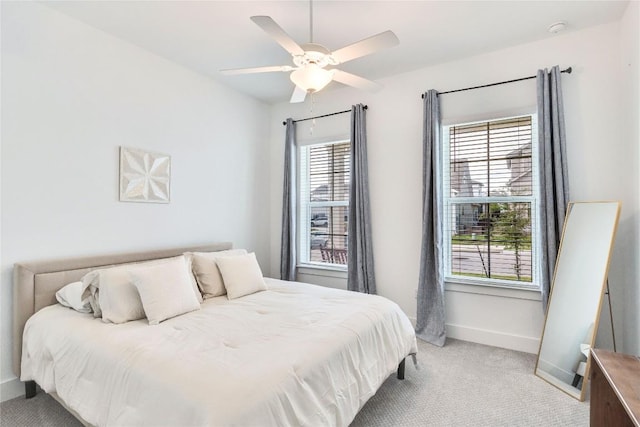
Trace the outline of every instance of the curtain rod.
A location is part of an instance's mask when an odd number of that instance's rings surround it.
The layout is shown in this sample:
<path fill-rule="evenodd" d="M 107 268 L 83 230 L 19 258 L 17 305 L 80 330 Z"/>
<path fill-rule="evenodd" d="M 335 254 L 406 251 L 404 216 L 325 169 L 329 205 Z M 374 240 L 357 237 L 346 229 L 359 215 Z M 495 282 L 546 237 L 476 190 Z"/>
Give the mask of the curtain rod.
<path fill-rule="evenodd" d="M 510 83 L 527 80 L 536 78 L 538 76 L 528 76 L 530 77 L 525 77 L 511 80 L 494 83 L 477 86 L 460 89 L 447 91 L 443 92 L 438 92 L 438 96 L 440 95 L 458 92 L 476 89 L 505 84 Z M 568 67 L 567 69 L 561 71 L 561 73 L 571 74 L 572 70 L 572 67 Z M 420 96 L 424 99 L 424 93 Z"/>
<path fill-rule="evenodd" d="M 335 115 L 347 113 L 351 112 L 353 110 L 349 109 L 351 110 L 346 110 L 327 114 L 311 117 L 295 120 L 293 120 L 294 123 L 299 122 L 310 120 L 318 118 L 321 118 Z M 368 107 L 366 104 L 363 108 L 366 110 Z M 283 121 L 281 124 L 286 125 L 286 121 Z"/>

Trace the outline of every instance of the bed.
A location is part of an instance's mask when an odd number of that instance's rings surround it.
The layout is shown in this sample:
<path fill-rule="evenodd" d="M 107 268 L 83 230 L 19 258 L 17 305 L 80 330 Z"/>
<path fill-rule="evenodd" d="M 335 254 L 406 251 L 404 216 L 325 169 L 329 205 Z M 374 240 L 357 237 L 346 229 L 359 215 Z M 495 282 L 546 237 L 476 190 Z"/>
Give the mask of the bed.
<path fill-rule="evenodd" d="M 117 324 L 109 323 L 91 313 L 78 312 L 58 304 L 54 294 L 66 285 L 88 276 L 93 271 L 133 263 L 145 264 L 181 256 L 185 253 L 218 254 L 231 249 L 230 242 L 210 245 L 127 254 L 16 264 L 14 268 L 14 371 L 26 383 L 27 397 L 34 395 L 36 383 L 85 424 L 98 426 L 119 425 L 299 426 L 346 426 L 386 379 L 397 370 L 398 378 L 403 378 L 405 357 L 416 352 L 415 334 L 411 323 L 397 305 L 385 298 L 300 283 L 264 278 L 265 289 L 230 299 L 232 294 L 207 297 L 192 311 L 150 324 L 154 315 Z M 233 280 L 246 280 L 245 271 Z M 225 284 L 231 283 L 231 276 L 224 275 Z M 143 288 L 138 287 L 145 303 Z"/>

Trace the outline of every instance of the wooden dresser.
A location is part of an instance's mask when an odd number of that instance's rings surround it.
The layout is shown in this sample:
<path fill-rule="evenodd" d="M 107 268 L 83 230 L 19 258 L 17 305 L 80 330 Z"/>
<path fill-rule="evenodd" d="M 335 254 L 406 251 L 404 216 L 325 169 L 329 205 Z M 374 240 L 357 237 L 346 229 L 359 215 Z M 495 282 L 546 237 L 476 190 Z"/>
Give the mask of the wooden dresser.
<path fill-rule="evenodd" d="M 639 357 L 598 349 L 591 349 L 591 368 L 590 425 L 594 427 L 606 426 L 611 427 L 640 426 L 640 361 Z"/>

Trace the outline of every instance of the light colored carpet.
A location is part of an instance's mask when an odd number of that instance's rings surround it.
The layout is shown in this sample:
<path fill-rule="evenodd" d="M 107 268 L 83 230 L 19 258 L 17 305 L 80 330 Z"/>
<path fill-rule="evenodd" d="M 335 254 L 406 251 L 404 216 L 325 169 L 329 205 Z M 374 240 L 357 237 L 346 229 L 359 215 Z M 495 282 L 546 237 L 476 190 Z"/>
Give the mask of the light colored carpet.
<path fill-rule="evenodd" d="M 400 382 L 391 376 L 373 397 L 368 401 L 352 423 L 351 427 L 394 426 L 510 426 L 589 426 L 589 403 L 578 401 L 534 375 L 536 355 L 476 344 L 463 341 L 448 339 L 444 347 L 439 348 L 418 340 L 420 370 L 415 370 L 412 363 L 407 362 L 405 380 Z"/>
<path fill-rule="evenodd" d="M 393 375 L 386 381 L 376 395 L 371 398 L 353 421 L 351 427 L 364 427 L 463 426 L 589 426 L 589 402 L 579 402 L 533 375 L 535 356 L 528 354 L 449 339 L 443 349 L 418 341 L 420 370 L 416 370 L 411 361 L 407 359 L 405 381 L 399 381 Z M 79 422 L 48 395 L 40 391 L 34 399 L 17 398 L 0 404 L 0 423 L 2 427 L 35 426 L 58 427 L 71 427 L 80 426 Z"/>

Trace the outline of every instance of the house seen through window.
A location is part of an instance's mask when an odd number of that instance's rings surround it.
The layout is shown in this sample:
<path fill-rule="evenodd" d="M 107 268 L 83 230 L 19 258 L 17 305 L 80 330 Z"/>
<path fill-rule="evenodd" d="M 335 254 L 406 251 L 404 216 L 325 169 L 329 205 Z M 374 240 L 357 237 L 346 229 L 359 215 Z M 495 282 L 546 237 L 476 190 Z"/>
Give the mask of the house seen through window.
<path fill-rule="evenodd" d="M 347 232 L 349 201 L 350 141 L 341 141 L 300 147 L 300 212 L 299 235 L 300 246 L 299 250 L 300 264 L 333 265 L 347 267 Z"/>
<path fill-rule="evenodd" d="M 537 140 L 535 116 L 528 116 L 449 126 L 444 128 L 444 217 L 445 275 L 447 280 L 518 287 L 537 287 L 537 208 L 538 193 L 537 170 Z"/>

